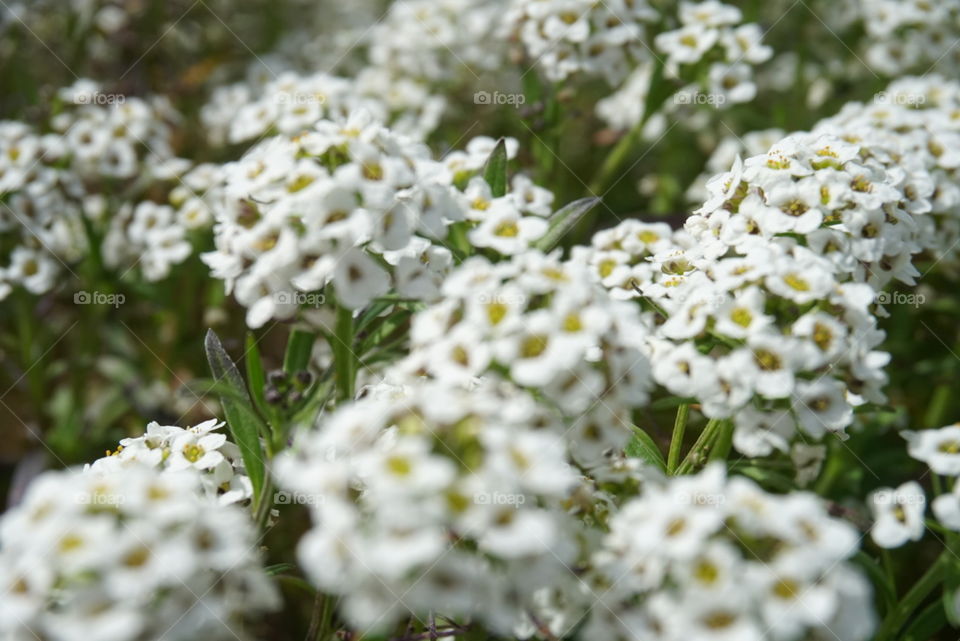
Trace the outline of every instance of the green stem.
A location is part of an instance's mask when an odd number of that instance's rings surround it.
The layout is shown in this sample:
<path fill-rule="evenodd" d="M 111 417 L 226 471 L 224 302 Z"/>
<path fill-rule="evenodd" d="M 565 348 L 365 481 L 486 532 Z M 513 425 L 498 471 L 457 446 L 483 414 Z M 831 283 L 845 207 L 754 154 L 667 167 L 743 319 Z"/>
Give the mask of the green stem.
<path fill-rule="evenodd" d="M 874 641 L 887 641 L 894 638 L 896 634 L 908 620 L 910 616 L 924 601 L 935 588 L 944 580 L 945 568 L 949 561 L 950 550 L 942 552 L 934 563 L 909 591 L 896 607 L 888 613 Z"/>
<path fill-rule="evenodd" d="M 676 473 L 679 475 L 691 473 L 695 467 L 706 460 L 710 450 L 725 421 L 718 419 L 711 419 L 705 427 L 683 461 L 677 469 Z"/>
<path fill-rule="evenodd" d="M 263 485 L 259 498 L 259 502 L 256 505 L 254 512 L 257 525 L 261 532 L 266 526 L 273 500 L 273 485 L 268 466 Z"/>
<path fill-rule="evenodd" d="M 671 440 L 668 453 L 667 466 L 667 471 L 671 476 L 675 472 L 680 460 L 680 455 L 689 413 L 689 404 L 685 403 L 679 406 L 676 416 Z"/>
<path fill-rule="evenodd" d="M 589 187 L 590 194 L 602 196 L 614 180 L 615 175 L 628 157 L 641 138 L 643 128 L 646 124 L 648 114 L 644 114 L 643 118 L 625 135 L 620 139 L 605 159 L 599 171 Z"/>
<path fill-rule="evenodd" d="M 354 322 L 352 310 L 338 306 L 337 313 L 333 349 L 335 362 L 337 397 L 340 401 L 352 399 L 355 394 L 355 383 L 357 368 L 357 357 L 353 351 L 354 333 Z"/>
<path fill-rule="evenodd" d="M 721 461 L 726 460 L 730 453 L 732 446 L 732 442 L 734 427 L 732 420 L 723 420 L 720 425 L 709 455 L 709 461 Z"/>
<path fill-rule="evenodd" d="M 305 641 L 321 641 L 329 636 L 329 630 L 332 619 L 333 609 L 330 597 L 318 590 L 314 602 L 310 623 Z"/>
<path fill-rule="evenodd" d="M 822 496 L 826 496 L 829 492 L 835 482 L 846 469 L 848 465 L 847 458 L 844 452 L 839 450 L 836 445 L 837 440 L 828 440 L 827 443 L 828 452 L 825 466 L 815 486 L 816 493 Z"/>

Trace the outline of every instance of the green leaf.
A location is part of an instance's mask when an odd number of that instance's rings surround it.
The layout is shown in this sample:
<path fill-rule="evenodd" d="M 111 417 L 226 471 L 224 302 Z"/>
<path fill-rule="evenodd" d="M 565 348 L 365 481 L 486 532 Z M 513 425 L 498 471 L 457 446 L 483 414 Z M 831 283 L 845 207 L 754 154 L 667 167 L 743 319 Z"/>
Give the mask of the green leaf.
<path fill-rule="evenodd" d="M 636 458 L 640 458 L 651 464 L 655 465 L 664 472 L 666 471 L 666 463 L 661 453 L 652 439 L 648 434 L 639 428 L 634 427 L 634 437 L 627 446 L 625 450 L 628 456 Z"/>
<path fill-rule="evenodd" d="M 486 181 L 489 185 L 494 198 L 498 198 L 506 195 L 508 182 L 507 173 L 507 156 L 505 139 L 501 138 L 497 143 L 486 163 L 483 174 Z"/>
<path fill-rule="evenodd" d="M 550 226 L 546 234 L 534 243 L 535 247 L 545 252 L 549 252 L 557 246 L 564 235 L 578 223 L 583 217 L 588 212 L 602 200 L 598 197 L 587 197 L 573 202 L 553 214 L 550 220 Z"/>
<path fill-rule="evenodd" d="M 651 402 L 649 407 L 653 410 L 660 410 L 675 409 L 681 405 L 694 403 L 698 400 L 692 397 L 668 396 Z"/>
<path fill-rule="evenodd" d="M 284 371 L 290 374 L 294 374 L 307 368 L 309 364 L 313 345 L 316 339 L 315 333 L 297 329 L 294 329 L 289 338 L 287 343 L 283 367 Z"/>
<path fill-rule="evenodd" d="M 245 366 L 249 390 L 254 403 L 259 412 L 265 416 L 269 415 L 268 408 L 264 394 L 266 380 L 262 361 L 254 334 L 248 331 L 246 338 L 245 351 Z"/>
<path fill-rule="evenodd" d="M 288 563 L 279 563 L 264 567 L 264 572 L 269 576 L 273 576 L 296 569 L 295 565 Z"/>
<path fill-rule="evenodd" d="M 212 374 L 218 384 L 224 383 L 234 391 L 230 394 L 222 393 L 220 400 L 224 410 L 224 414 L 234 440 L 240 450 L 246 472 L 251 481 L 254 490 L 255 502 L 260 500 L 265 478 L 264 454 L 259 437 L 261 422 L 257 419 L 238 368 L 224 349 L 218 337 L 212 330 L 208 330 L 205 340 L 205 350 Z"/>
<path fill-rule="evenodd" d="M 960 613 L 956 611 L 955 599 L 960 589 L 960 560 L 957 559 L 956 552 L 960 547 L 960 537 L 955 532 L 951 532 L 946 535 L 947 549 L 954 553 L 949 559 L 945 569 L 944 587 L 942 600 L 944 613 L 948 622 L 956 628 L 960 624 Z"/>
<path fill-rule="evenodd" d="M 852 560 L 864 569 L 882 598 L 887 612 L 896 607 L 897 601 L 897 596 L 893 587 L 890 585 L 888 577 L 879 564 L 877 560 L 869 556 L 861 550 L 856 553 Z"/>
<path fill-rule="evenodd" d="M 936 633 L 946 626 L 948 622 L 946 614 L 938 602 L 932 603 L 918 615 L 914 619 L 903 635 L 904 641 L 927 641 L 936 638 Z"/>

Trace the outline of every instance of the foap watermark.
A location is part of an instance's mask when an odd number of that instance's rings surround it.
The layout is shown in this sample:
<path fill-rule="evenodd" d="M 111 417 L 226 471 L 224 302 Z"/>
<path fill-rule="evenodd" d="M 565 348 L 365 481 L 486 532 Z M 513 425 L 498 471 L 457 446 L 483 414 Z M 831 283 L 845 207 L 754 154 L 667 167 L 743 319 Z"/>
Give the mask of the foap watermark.
<path fill-rule="evenodd" d="M 509 307 L 523 305 L 527 299 L 525 295 L 518 293 L 482 293 L 477 296 L 477 301 L 482 305 L 497 305 Z"/>
<path fill-rule="evenodd" d="M 114 93 L 92 92 L 81 92 L 73 96 L 73 103 L 79 105 L 92 105 L 101 106 L 120 105 L 125 103 L 126 99 L 125 94 Z"/>
<path fill-rule="evenodd" d="M 874 95 L 874 103 L 878 105 L 895 105 L 913 107 L 923 106 L 926 102 L 926 95 L 920 93 L 880 91 Z"/>
<path fill-rule="evenodd" d="M 324 94 L 303 92 L 282 92 L 276 98 L 277 102 L 282 105 L 324 105 L 327 99 Z"/>
<path fill-rule="evenodd" d="M 314 494 L 297 492 L 277 491 L 274 495 L 274 503 L 277 505 L 304 505 L 311 506 L 320 505 L 325 502 L 325 496 L 321 494 Z"/>
<path fill-rule="evenodd" d="M 695 92 L 681 92 L 674 95 L 674 103 L 678 105 L 708 105 L 716 107 L 720 107 L 726 103 L 727 98 L 724 94 Z"/>
<path fill-rule="evenodd" d="M 526 96 L 522 93 L 505 93 L 497 91 L 490 92 L 481 90 L 474 93 L 474 103 L 478 105 L 506 105 L 518 107 L 526 103 Z"/>
<path fill-rule="evenodd" d="M 726 496 L 721 493 L 714 493 L 698 492 L 696 493 L 682 492 L 677 495 L 677 500 L 679 504 L 705 507 L 722 505 L 726 500 Z"/>
<path fill-rule="evenodd" d="M 924 294 L 918 293 L 909 293 L 894 291 L 889 292 L 879 292 L 875 298 L 875 302 L 881 305 L 908 305 L 917 308 L 925 304 L 926 298 Z"/>
<path fill-rule="evenodd" d="M 114 508 L 118 507 L 124 502 L 125 498 L 122 494 L 107 492 L 78 492 L 75 496 L 75 500 L 77 504 L 98 508 Z"/>
<path fill-rule="evenodd" d="M 285 291 L 280 291 L 273 295 L 274 301 L 279 305 L 290 305 L 320 307 L 326 302 L 325 294 L 313 292 Z"/>
<path fill-rule="evenodd" d="M 122 294 L 112 294 L 96 291 L 91 292 L 85 291 L 79 291 L 74 293 L 74 304 L 79 305 L 108 305 L 117 308 L 125 303 L 125 296 Z"/>
<path fill-rule="evenodd" d="M 474 494 L 474 503 L 478 505 L 512 506 L 518 509 L 525 503 L 526 499 L 525 495 L 520 493 L 486 492 L 479 492 Z"/>
<path fill-rule="evenodd" d="M 883 492 L 879 492 L 873 495 L 872 500 L 875 505 L 883 507 L 892 506 L 917 506 L 926 504 L 926 497 L 922 494 Z"/>

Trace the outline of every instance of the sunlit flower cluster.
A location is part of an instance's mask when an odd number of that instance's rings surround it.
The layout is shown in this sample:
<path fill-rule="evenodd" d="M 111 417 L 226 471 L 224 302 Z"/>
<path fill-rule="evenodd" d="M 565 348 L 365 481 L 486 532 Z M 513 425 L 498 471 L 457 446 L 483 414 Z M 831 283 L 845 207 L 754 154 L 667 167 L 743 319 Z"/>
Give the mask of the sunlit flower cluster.
<path fill-rule="evenodd" d="M 466 385 L 476 377 L 495 372 L 506 372 L 514 383 L 533 389 L 575 421 L 568 435 L 576 459 L 591 464 L 624 447 L 631 436 L 630 409 L 645 405 L 651 383 L 648 355 L 648 324 L 634 305 L 612 299 L 593 282 L 586 268 L 577 263 L 563 262 L 556 256 L 530 252 L 498 265 L 478 256 L 463 263 L 444 282 L 441 302 L 415 315 L 411 328 L 411 354 L 385 374 L 400 381 L 419 376 Z"/>
<path fill-rule="evenodd" d="M 374 25 L 366 35 L 369 64 L 397 77 L 405 77 L 435 82 L 448 82 L 463 78 L 474 79 L 482 72 L 496 69 L 505 62 L 506 48 L 504 39 L 499 36 L 503 14 L 508 5 L 508 0 L 492 0 L 488 2 L 477 2 L 473 0 L 406 0 L 392 3 L 383 18 Z"/>
<path fill-rule="evenodd" d="M 956 64 L 957 56 L 952 46 L 960 34 L 957 27 L 960 16 L 960 3 L 955 0 L 940 0 L 933 2 L 922 0 L 859 0 L 860 10 L 867 37 L 867 43 L 864 58 L 866 64 L 883 74 L 894 76 L 915 69 L 928 70 L 941 65 Z"/>
<path fill-rule="evenodd" d="M 799 427 L 805 434 L 819 439 L 827 432 L 842 432 L 853 421 L 853 407 L 867 401 L 881 402 L 888 355 L 876 350 L 883 337 L 870 310 L 875 294 L 868 285 L 840 282 L 833 264 L 788 237 L 770 241 L 751 235 L 737 254 L 709 259 L 685 231 L 672 232 L 667 224 L 626 221 L 619 226 L 595 235 L 592 248 L 578 248 L 573 257 L 589 265 L 594 277 L 607 287 L 614 298 L 634 299 L 661 314 L 651 358 L 655 380 L 675 396 L 696 398 L 706 417 L 735 420 L 734 445 L 742 453 L 753 456 L 766 455 L 776 449 L 785 450 Z"/>
<path fill-rule="evenodd" d="M 681 2 L 678 17 L 681 25 L 678 29 L 658 34 L 654 41 L 656 48 L 667 56 L 666 65 L 667 73 L 674 77 L 683 78 L 690 75 L 687 70 L 708 63 L 705 86 L 687 88 L 689 92 L 701 91 L 710 95 L 717 106 L 751 101 L 755 96 L 757 88 L 752 79 L 752 67 L 767 61 L 772 55 L 772 49 L 762 43 L 763 29 L 756 23 L 741 24 L 744 15 L 737 7 L 714 0 L 699 3 Z"/>
<path fill-rule="evenodd" d="M 954 531 L 960 531 L 960 484 L 955 482 L 960 475 L 960 423 L 936 429 L 901 432 L 907 442 L 907 450 L 910 457 L 924 463 L 932 473 L 951 480 L 950 490 L 936 496 L 931 502 L 930 506 L 934 516 L 944 528 Z M 927 499 L 921 484 L 910 480 L 897 488 L 880 488 L 871 495 L 870 500 L 875 519 L 870 535 L 879 546 L 886 548 L 896 548 L 910 541 L 920 540 L 927 529 L 924 521 Z"/>
<path fill-rule="evenodd" d="M 870 613 L 871 591 L 866 579 L 848 562 L 857 548 L 859 535 L 851 525 L 829 516 L 822 502 L 812 494 L 795 492 L 785 496 L 771 495 L 744 477 L 725 478 L 723 467 L 715 464 L 696 476 L 676 478 L 665 484 L 647 483 L 639 497 L 627 503 L 613 519 L 603 547 L 593 556 L 594 569 L 584 581 L 597 600 L 583 634 L 586 638 L 625 639 L 732 639 L 751 641 L 766 639 L 830 638 L 845 641 L 866 640 L 876 624 Z"/>
<path fill-rule="evenodd" d="M 492 378 L 470 389 L 435 383 L 417 383 L 390 391 L 382 389 L 323 418 L 315 429 L 300 434 L 290 451 L 280 457 L 275 468 L 282 485 L 311 508 L 314 526 L 299 543 L 298 558 L 310 578 L 325 592 L 341 596 L 340 610 L 351 625 L 363 630 L 383 630 L 412 613 L 424 619 L 432 610 L 446 617 L 473 618 L 502 636 L 531 626 L 530 615 L 541 609 L 533 595 L 546 589 L 574 594 L 576 579 L 569 570 L 583 555 L 582 524 L 571 514 L 577 493 L 587 491 L 578 471 L 571 465 L 564 438 L 565 427 L 558 417 L 527 393 Z"/>
<path fill-rule="evenodd" d="M 0 521 L 0 582 L 5 596 L 0 612 L 0 634 L 9 639 L 47 638 L 62 641 L 85 639 L 135 640 L 149 638 L 234 638 L 242 615 L 274 608 L 278 596 L 259 564 L 253 524 L 239 507 L 221 505 L 202 496 L 199 475 L 193 472 L 163 473 L 149 465 L 133 464 L 108 470 L 47 472 L 33 481 L 21 505 L 8 511 Z"/>
<path fill-rule="evenodd" d="M 602 76 L 611 84 L 617 84 L 625 78 L 636 60 L 648 58 L 648 25 L 659 17 L 646 0 L 598 2 L 587 0 L 514 0 L 507 22 L 511 23 L 530 60 L 543 69 L 544 74 L 550 81 L 561 81 L 575 74 Z"/>
<path fill-rule="evenodd" d="M 227 286 L 248 309 L 247 323 L 257 328 L 271 318 L 290 318 L 311 293 L 314 305 L 322 303 L 319 292 L 332 283 L 339 303 L 356 310 L 394 287 L 399 296 L 430 301 L 438 295 L 440 282 L 452 263 L 448 227 L 458 222 L 470 227 L 469 243 L 508 255 L 522 252 L 546 232 L 552 194 L 519 176 L 507 194 L 495 198 L 480 172 L 495 142 L 481 137 L 470 142 L 466 152 L 451 153 L 442 163 L 432 159 L 427 147 L 395 134 L 361 112 L 341 122 L 322 120 L 313 129 L 293 137 L 275 137 L 257 145 L 240 160 L 225 167 L 225 203 L 217 210 L 216 251 L 203 255 L 216 277 L 226 280 Z"/>
<path fill-rule="evenodd" d="M 88 255 L 91 242 L 103 242 L 96 250 L 108 267 L 128 272 L 136 267 L 147 281 L 167 278 L 173 266 L 183 262 L 193 251 L 188 232 L 209 227 L 212 222 L 207 194 L 219 180 L 213 165 L 192 166 L 189 161 L 176 157 L 173 147 L 174 128 L 178 117 L 164 98 L 145 99 L 102 93 L 99 85 L 83 79 L 59 93 L 65 109 L 51 118 L 52 133 L 39 134 L 20 122 L 3 123 L 0 143 L 3 147 L 0 222 L 0 232 L 17 238 L 6 268 L 0 272 L 0 294 L 5 294 L 11 285 L 19 285 L 34 295 L 49 292 L 64 272 L 73 276 L 71 265 Z M 121 187 L 123 192 L 107 197 L 109 190 Z M 142 200 L 149 193 L 161 200 Z"/>
<path fill-rule="evenodd" d="M 190 427 L 184 428 L 151 422 L 142 436 L 126 438 L 121 440 L 117 449 L 88 465 L 91 471 L 104 475 L 112 473 L 117 469 L 135 465 L 147 465 L 175 473 L 187 469 L 198 470 L 205 495 L 218 498 L 220 503 L 227 504 L 245 501 L 252 497 L 252 485 L 245 473 L 239 448 L 227 439 L 227 435 L 219 430 L 224 427 L 224 423 L 211 419 Z"/>
<path fill-rule="evenodd" d="M 267 77 L 265 82 L 249 82 L 217 87 L 202 112 L 202 117 L 212 144 L 254 142 L 271 133 L 292 136 L 312 128 L 319 120 L 343 118 L 356 111 L 365 110 L 379 121 L 387 123 L 410 136 L 421 137 L 435 129 L 444 108 L 444 98 L 430 94 L 425 86 L 406 77 L 396 78 L 375 67 L 368 67 L 350 79 L 323 73 L 306 75 L 289 72 Z"/>

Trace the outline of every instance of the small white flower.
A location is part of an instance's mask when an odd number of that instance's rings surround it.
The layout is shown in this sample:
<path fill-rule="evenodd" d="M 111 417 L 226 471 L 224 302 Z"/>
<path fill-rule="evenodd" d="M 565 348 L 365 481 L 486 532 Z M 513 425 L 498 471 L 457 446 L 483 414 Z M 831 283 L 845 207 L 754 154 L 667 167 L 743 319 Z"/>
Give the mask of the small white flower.
<path fill-rule="evenodd" d="M 875 519 L 871 532 L 871 537 L 880 547 L 889 548 L 898 547 L 909 541 L 915 541 L 921 538 L 925 528 L 923 518 L 926 500 L 923 490 L 918 483 L 911 481 L 896 488 L 882 488 L 871 494 L 870 503 Z"/>

